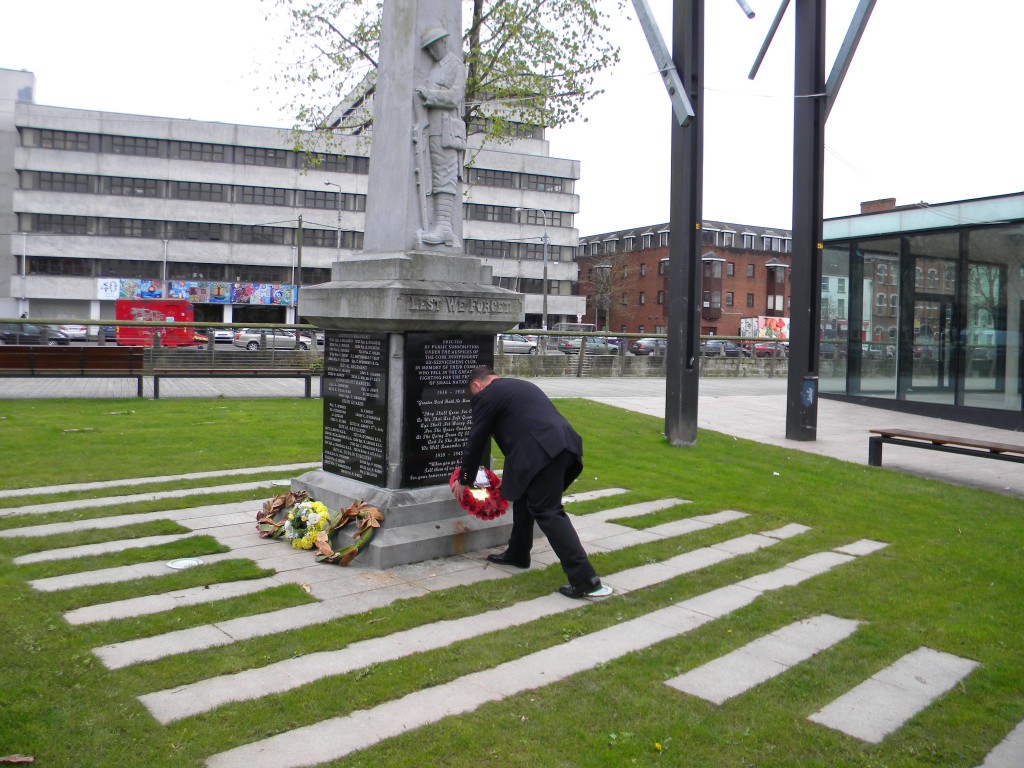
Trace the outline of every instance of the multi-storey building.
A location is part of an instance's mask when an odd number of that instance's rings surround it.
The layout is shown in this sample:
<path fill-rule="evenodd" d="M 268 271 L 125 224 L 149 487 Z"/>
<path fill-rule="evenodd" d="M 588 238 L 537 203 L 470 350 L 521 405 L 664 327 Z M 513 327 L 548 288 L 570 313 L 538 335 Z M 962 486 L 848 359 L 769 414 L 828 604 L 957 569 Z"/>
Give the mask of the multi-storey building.
<path fill-rule="evenodd" d="M 702 228 L 703 261 L 701 328 L 702 335 L 741 335 L 741 319 L 753 317 L 787 317 L 790 297 L 789 276 L 791 232 L 784 230 L 704 220 Z M 579 290 L 586 299 L 586 318 L 599 328 L 614 332 L 637 333 L 665 333 L 667 329 L 668 264 L 670 233 L 668 223 L 581 237 L 577 257 L 580 271 Z"/>
<path fill-rule="evenodd" d="M 296 322 L 296 287 L 328 281 L 331 263 L 361 250 L 370 150 L 366 137 L 334 135 L 330 150 L 312 159 L 296 149 L 290 130 L 43 106 L 33 103 L 35 79 L 31 72 L 0 69 L 0 316 L 101 320 L 114 317 L 114 299 L 144 296 L 183 297 L 193 301 L 196 319 L 214 322 Z M 551 157 L 542 130 L 511 138 L 506 144 L 473 147 L 463 205 L 465 250 L 492 267 L 495 283 L 526 293 L 526 326 L 541 326 L 542 288 L 547 274 L 549 323 L 577 318 L 584 300 L 575 294 L 578 196 L 573 189 L 579 174 L 579 161 Z"/>

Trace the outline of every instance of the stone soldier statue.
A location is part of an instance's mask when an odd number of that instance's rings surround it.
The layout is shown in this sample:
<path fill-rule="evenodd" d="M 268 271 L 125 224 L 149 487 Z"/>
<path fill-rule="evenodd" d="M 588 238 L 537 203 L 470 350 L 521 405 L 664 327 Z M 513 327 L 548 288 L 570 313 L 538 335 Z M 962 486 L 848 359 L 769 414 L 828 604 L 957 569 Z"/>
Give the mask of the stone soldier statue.
<path fill-rule="evenodd" d="M 466 77 L 466 69 L 460 55 L 449 50 L 447 31 L 439 27 L 430 27 L 421 36 L 421 47 L 429 53 L 434 63 L 423 85 L 416 88 L 418 123 L 425 110 L 427 145 L 429 149 L 429 189 L 421 185 L 420 194 L 432 200 L 432 218 L 428 223 L 424 200 L 423 229 L 420 233 L 420 242 L 427 244 L 444 244 L 449 246 L 462 247 L 452 226 L 453 216 L 461 216 L 461 184 L 466 144 L 466 126 L 463 120 Z"/>

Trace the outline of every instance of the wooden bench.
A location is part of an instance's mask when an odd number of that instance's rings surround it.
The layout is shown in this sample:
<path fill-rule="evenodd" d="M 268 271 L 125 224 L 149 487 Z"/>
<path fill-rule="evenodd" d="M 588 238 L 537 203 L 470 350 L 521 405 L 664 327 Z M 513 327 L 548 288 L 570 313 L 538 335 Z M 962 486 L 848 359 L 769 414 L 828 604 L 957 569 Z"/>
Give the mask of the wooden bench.
<path fill-rule="evenodd" d="M 161 378 L 303 378 L 305 383 L 304 394 L 307 399 L 312 397 L 312 379 L 320 376 L 319 372 L 312 371 L 308 367 L 302 368 L 273 368 L 227 367 L 215 368 L 198 366 L 189 368 L 177 367 L 167 367 L 153 368 L 151 372 L 153 377 L 153 399 L 159 399 L 159 384 Z"/>
<path fill-rule="evenodd" d="M 137 383 L 137 396 L 143 397 L 144 354 L 142 347 L 108 346 L 0 346 L 0 375 L 20 377 L 80 377 L 135 378 Z"/>
<path fill-rule="evenodd" d="M 902 430 L 870 429 L 872 435 L 869 439 L 869 452 L 868 463 L 872 466 L 882 466 L 882 449 L 884 444 L 889 444 L 928 449 L 958 454 L 991 458 L 1020 463 L 1024 463 L 1024 446 L 980 440 L 969 439 L 914 431 Z"/>

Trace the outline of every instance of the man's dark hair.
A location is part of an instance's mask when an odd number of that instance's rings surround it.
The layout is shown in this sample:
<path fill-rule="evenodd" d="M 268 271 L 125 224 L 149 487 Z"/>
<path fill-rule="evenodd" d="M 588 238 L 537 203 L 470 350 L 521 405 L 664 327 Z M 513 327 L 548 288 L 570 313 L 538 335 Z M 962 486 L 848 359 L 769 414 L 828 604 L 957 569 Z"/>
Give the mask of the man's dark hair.
<path fill-rule="evenodd" d="M 472 370 L 467 381 L 467 387 L 474 382 L 481 381 L 491 376 L 495 376 L 496 373 L 492 367 L 485 365 L 479 365 Z"/>

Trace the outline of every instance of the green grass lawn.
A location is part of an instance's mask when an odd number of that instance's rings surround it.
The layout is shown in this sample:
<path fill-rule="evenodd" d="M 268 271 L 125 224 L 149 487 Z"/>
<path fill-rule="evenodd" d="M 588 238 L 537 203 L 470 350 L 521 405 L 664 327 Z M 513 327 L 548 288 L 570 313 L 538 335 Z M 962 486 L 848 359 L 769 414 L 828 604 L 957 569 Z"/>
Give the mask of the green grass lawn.
<path fill-rule="evenodd" d="M 671 448 L 661 435 L 662 420 L 572 399 L 558 404 L 585 438 L 587 466 L 573 491 L 622 486 L 629 494 L 574 505 L 579 515 L 643 500 L 677 497 L 693 502 L 622 523 L 639 528 L 730 508 L 750 516 L 711 530 L 596 556 L 594 564 L 604 574 L 671 557 L 734 536 L 800 522 L 812 530 L 765 550 L 572 612 L 388 663 L 367 659 L 362 669 L 283 694 L 228 706 L 161 727 L 135 696 L 442 620 L 466 616 L 547 594 L 564 581 L 558 566 L 505 579 L 462 586 L 315 626 L 110 672 L 90 652 L 93 647 L 312 601 L 298 586 L 276 588 L 260 598 L 243 598 L 96 625 L 69 626 L 60 614 L 76 607 L 215 582 L 265 576 L 252 562 L 229 561 L 167 576 L 51 594 L 33 591 L 26 580 L 77 569 L 66 562 L 14 566 L 12 558 L 41 548 L 36 540 L 0 539 L 0 670 L 0 755 L 29 754 L 42 766 L 200 766 L 209 755 L 307 724 L 364 709 L 633 618 L 812 554 L 868 537 L 890 546 L 793 587 L 770 592 L 752 604 L 697 630 L 558 682 L 394 738 L 331 765 L 387 767 L 624 766 L 974 766 L 1024 718 L 1024 501 L 701 431 L 696 448 Z M 218 484 L 240 467 L 316 461 L 320 453 L 320 402 L 295 399 L 259 401 L 0 401 L 0 488 L 17 488 L 197 471 L 225 471 Z M 921 645 L 981 662 L 963 682 L 876 747 L 810 722 L 807 716 Z M 850 639 L 719 707 L 673 690 L 663 682 L 799 619 L 826 613 L 864 622 Z M 90 569 L 176 555 L 173 545 L 154 551 L 128 550 L 77 564 Z M 88 542 L 174 531 L 166 524 L 88 532 Z M 178 499 L 89 510 L 89 517 L 180 506 Z M 46 523 L 76 518 L 46 514 Z"/>

